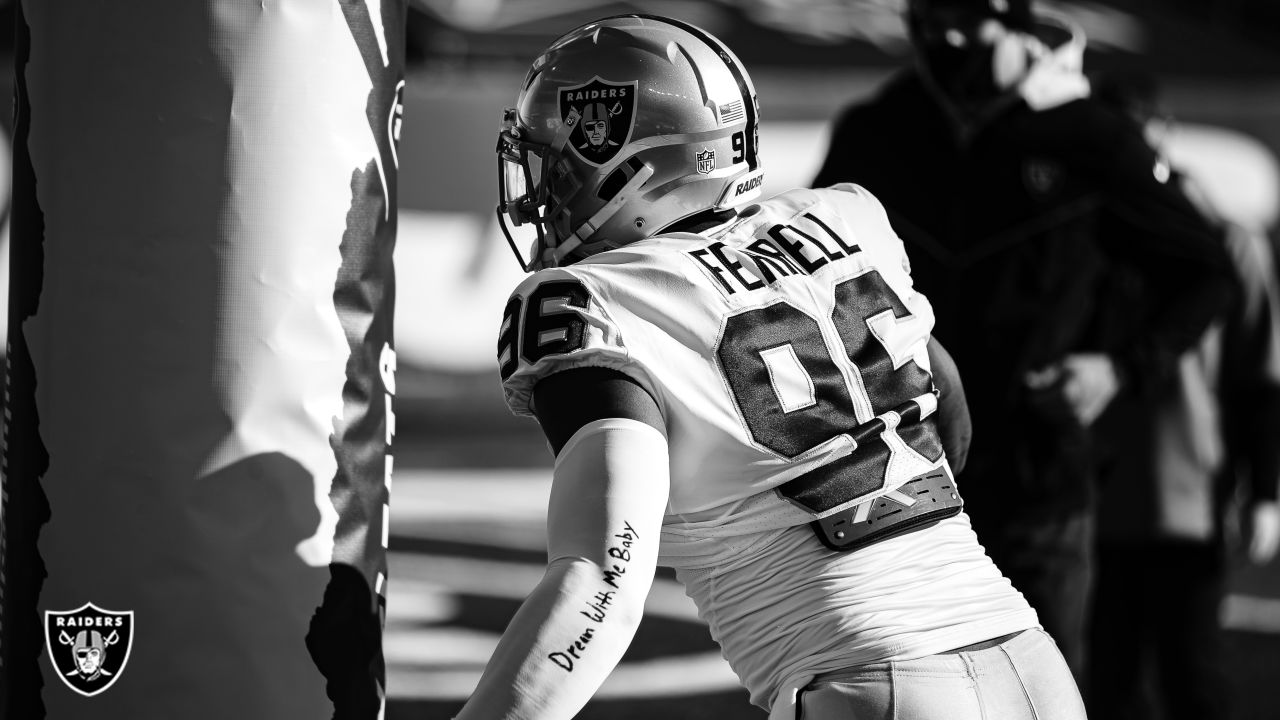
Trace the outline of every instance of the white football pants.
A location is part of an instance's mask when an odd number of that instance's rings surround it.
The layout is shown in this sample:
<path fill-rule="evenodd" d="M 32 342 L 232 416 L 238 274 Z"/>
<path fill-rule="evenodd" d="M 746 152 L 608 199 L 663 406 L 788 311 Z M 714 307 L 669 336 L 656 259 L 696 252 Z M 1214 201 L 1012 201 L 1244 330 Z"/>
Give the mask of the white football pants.
<path fill-rule="evenodd" d="M 1042 629 L 1029 629 L 995 646 L 983 649 L 944 653 L 907 661 L 876 663 L 820 675 L 798 695 L 797 720 L 1084 720 L 1086 715 L 1082 699 L 1067 665 L 1053 640 Z"/>

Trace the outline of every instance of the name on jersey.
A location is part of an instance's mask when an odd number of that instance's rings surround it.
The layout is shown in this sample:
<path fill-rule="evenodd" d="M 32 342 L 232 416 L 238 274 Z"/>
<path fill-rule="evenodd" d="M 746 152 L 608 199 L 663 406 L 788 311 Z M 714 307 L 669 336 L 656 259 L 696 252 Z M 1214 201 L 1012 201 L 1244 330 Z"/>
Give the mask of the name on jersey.
<path fill-rule="evenodd" d="M 798 274 L 810 275 L 827 265 L 861 252 L 859 245 L 847 242 L 815 216 L 806 213 L 802 216 L 811 221 L 819 232 L 812 235 L 792 225 L 776 224 L 766 230 L 766 237 L 759 237 L 742 247 L 729 247 L 718 241 L 687 253 L 706 270 L 729 295 L 741 291 L 749 292 L 771 285 L 779 279 Z M 754 265 L 755 270 L 748 267 L 748 263 Z"/>

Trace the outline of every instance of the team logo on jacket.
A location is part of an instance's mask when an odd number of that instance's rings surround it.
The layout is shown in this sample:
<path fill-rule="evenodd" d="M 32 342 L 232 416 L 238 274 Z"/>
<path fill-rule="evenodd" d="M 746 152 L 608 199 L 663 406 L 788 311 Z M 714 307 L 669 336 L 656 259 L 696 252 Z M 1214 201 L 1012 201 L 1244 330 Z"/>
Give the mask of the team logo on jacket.
<path fill-rule="evenodd" d="M 586 84 L 559 88 L 559 108 L 563 122 L 571 128 L 568 143 L 583 160 L 597 166 L 605 164 L 614 158 L 630 138 L 635 122 L 635 97 L 638 81 L 616 83 L 603 80 L 597 76 Z"/>
<path fill-rule="evenodd" d="M 133 636 L 133 611 L 116 612 L 102 609 L 89 602 L 74 611 L 46 611 L 44 624 L 46 643 L 51 663 L 58 675 L 69 688 L 82 695 L 90 697 L 105 691 L 119 678 L 129 658 Z"/>
<path fill-rule="evenodd" d="M 1023 180 L 1028 193 L 1034 198 L 1038 199 L 1046 197 L 1056 192 L 1062 184 L 1064 172 L 1063 168 L 1055 162 L 1041 158 L 1027 158 L 1023 164 Z"/>

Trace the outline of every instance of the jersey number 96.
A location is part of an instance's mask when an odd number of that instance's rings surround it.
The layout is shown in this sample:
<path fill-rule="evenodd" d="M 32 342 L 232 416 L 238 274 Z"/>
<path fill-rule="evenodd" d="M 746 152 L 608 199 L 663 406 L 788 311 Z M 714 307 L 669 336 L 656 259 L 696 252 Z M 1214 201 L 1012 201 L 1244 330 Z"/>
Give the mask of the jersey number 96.
<path fill-rule="evenodd" d="M 578 280 L 557 280 L 543 283 L 534 289 L 524 306 L 518 296 L 512 298 L 504 310 L 504 317 L 498 341 L 500 375 L 504 381 L 517 369 L 521 355 L 531 364 L 548 355 L 568 352 L 582 348 L 585 338 L 585 322 L 571 308 L 587 309 L 590 296 L 586 288 Z M 522 343 L 520 329 L 522 311 L 525 307 L 524 328 Z"/>
<path fill-rule="evenodd" d="M 779 490 L 784 496 L 812 512 L 820 512 L 882 488 L 891 450 L 881 435 L 893 434 L 930 463 L 941 459 L 942 447 L 931 417 L 924 417 L 921 399 L 933 392 L 932 377 L 907 355 L 922 333 L 918 321 L 876 271 L 871 270 L 835 285 L 835 306 L 830 318 L 817 319 L 784 300 L 730 316 L 716 349 L 717 360 L 750 435 L 757 444 L 786 458 L 795 458 L 837 436 L 848 435 L 859 444 L 855 452 L 786 483 Z M 823 332 L 822 322 L 830 322 L 851 365 L 832 356 Z"/>

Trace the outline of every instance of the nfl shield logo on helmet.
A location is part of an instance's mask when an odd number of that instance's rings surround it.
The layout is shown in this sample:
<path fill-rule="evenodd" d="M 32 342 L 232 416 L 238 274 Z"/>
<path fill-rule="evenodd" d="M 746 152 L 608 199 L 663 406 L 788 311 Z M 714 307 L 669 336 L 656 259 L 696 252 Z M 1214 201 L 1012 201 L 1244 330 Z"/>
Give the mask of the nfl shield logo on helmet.
<path fill-rule="evenodd" d="M 637 81 L 617 83 L 603 80 L 597 76 L 585 84 L 559 88 L 559 108 L 562 121 L 571 128 L 567 143 L 582 160 L 597 166 L 605 164 L 612 160 L 629 140 L 634 126 Z"/>
<path fill-rule="evenodd" d="M 704 148 L 695 154 L 697 166 L 697 172 L 701 174 L 709 174 L 714 170 L 716 165 L 715 152 L 713 149 Z"/>
<path fill-rule="evenodd" d="M 51 664 L 62 681 L 72 690 L 88 698 L 105 691 L 119 678 L 129 658 L 133 636 L 133 611 L 116 612 L 102 609 L 89 602 L 74 611 L 46 611 L 44 624 L 46 643 Z"/>

